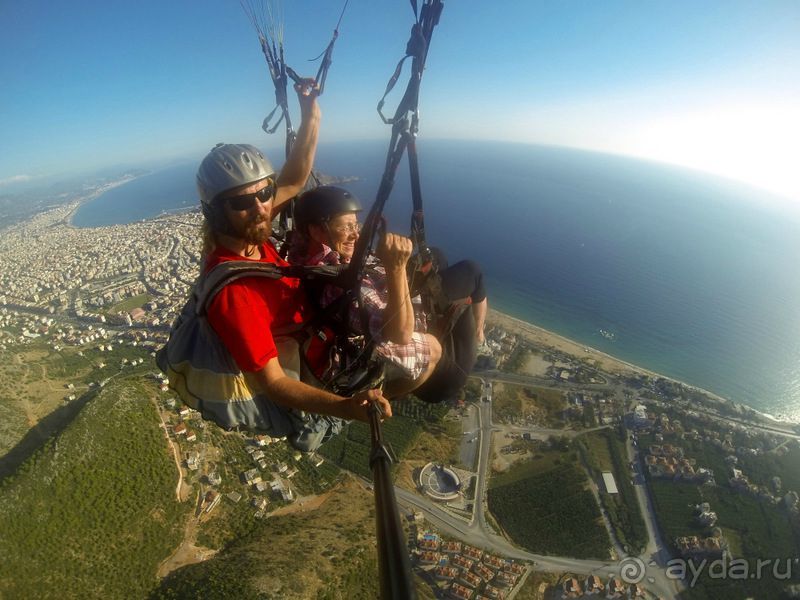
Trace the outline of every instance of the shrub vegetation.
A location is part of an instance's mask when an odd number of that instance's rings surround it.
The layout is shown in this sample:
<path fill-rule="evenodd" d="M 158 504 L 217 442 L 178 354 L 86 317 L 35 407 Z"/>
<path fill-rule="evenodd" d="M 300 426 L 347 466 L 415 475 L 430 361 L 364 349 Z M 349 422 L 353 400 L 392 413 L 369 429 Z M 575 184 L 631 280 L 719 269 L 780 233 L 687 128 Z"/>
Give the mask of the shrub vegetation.
<path fill-rule="evenodd" d="M 153 406 L 140 384 L 128 383 L 108 386 L 90 402 L 62 434 L 48 443 L 21 466 L 16 474 L 5 479 L 0 486 L 0 596 L 11 598 L 32 598 L 145 597 L 156 583 L 155 575 L 158 564 L 180 543 L 185 506 L 176 503 L 175 492 L 177 475 Z"/>
<path fill-rule="evenodd" d="M 637 555 L 647 546 L 647 532 L 645 524 L 631 479 L 624 442 L 624 431 L 607 429 L 579 437 L 577 445 L 581 450 L 592 475 L 600 489 L 600 498 L 621 544 L 627 547 L 629 553 Z M 612 471 L 619 494 L 607 494 L 601 483 L 602 471 Z"/>
<path fill-rule="evenodd" d="M 423 403 L 412 396 L 393 404 L 393 417 L 385 421 L 382 426 L 384 440 L 388 443 L 398 459 L 402 459 L 414 443 L 417 437 L 423 430 L 440 434 L 448 429 L 443 423 L 443 418 L 448 410 L 447 405 Z M 320 454 L 331 460 L 342 468 L 371 480 L 372 473 L 369 464 L 369 458 L 371 450 L 370 431 L 369 425 L 359 422 L 353 422 L 346 426 L 342 433 L 324 444 L 319 450 Z"/>
<path fill-rule="evenodd" d="M 508 476 L 505 483 L 491 487 L 488 492 L 489 508 L 500 525 L 513 541 L 533 552 L 578 558 L 605 559 L 609 557 L 609 540 L 597 504 L 590 491 L 586 488 L 584 475 L 573 461 L 558 460 L 553 469 L 518 479 Z"/>

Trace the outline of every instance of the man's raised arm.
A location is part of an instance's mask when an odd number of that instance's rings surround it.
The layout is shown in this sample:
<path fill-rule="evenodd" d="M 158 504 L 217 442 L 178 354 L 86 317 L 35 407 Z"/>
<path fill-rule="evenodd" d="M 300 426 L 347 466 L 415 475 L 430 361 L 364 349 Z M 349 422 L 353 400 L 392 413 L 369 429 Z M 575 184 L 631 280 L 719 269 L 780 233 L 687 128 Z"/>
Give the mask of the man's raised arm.
<path fill-rule="evenodd" d="M 299 193 L 302 189 L 309 177 L 313 166 L 318 137 L 321 114 L 317 100 L 319 88 L 316 82 L 312 79 L 303 79 L 301 83 L 296 83 L 294 87 L 297 93 L 301 111 L 301 123 L 293 146 L 285 164 L 277 180 L 277 187 L 272 213 L 273 219 L 285 203 Z"/>

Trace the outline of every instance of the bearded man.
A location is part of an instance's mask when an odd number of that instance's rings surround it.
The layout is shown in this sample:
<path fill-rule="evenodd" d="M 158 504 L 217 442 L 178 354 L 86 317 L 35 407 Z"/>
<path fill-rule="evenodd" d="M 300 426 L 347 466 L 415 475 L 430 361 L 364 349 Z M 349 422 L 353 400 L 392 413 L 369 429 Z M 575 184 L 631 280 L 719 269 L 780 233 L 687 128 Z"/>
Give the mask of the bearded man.
<path fill-rule="evenodd" d="M 288 439 L 301 450 L 312 450 L 331 434 L 339 431 L 342 419 L 368 420 L 367 409 L 370 401 L 376 401 L 385 416 L 391 416 L 391 407 L 379 390 L 368 390 L 349 397 L 343 397 L 309 386 L 287 375 L 279 359 L 278 345 L 273 333 L 292 325 L 299 325 L 308 319 L 310 309 L 299 280 L 287 277 L 275 280 L 256 277 L 244 277 L 225 286 L 214 298 L 207 311 L 208 321 L 242 371 L 251 373 L 268 400 L 261 408 L 269 420 L 296 424 Z M 254 261 L 285 265 L 270 240 L 272 221 L 287 202 L 301 191 L 311 172 L 316 148 L 320 118 L 320 111 L 316 99 L 319 90 L 313 80 L 305 80 L 295 85 L 301 108 L 301 123 L 295 143 L 283 169 L 277 177 L 271 164 L 257 148 L 244 144 L 217 144 L 202 161 L 197 174 L 197 184 L 204 216 L 203 265 L 205 272 L 224 261 Z"/>

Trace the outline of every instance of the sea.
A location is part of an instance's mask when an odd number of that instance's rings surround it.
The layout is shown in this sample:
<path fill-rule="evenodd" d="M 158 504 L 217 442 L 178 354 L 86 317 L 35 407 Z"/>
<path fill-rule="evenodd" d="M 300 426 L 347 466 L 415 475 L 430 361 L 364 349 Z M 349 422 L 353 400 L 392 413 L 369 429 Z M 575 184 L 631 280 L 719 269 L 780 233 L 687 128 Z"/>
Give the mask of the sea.
<path fill-rule="evenodd" d="M 800 210 L 768 192 L 699 172 L 637 159 L 570 149 L 498 142 L 418 140 L 427 242 L 444 249 L 451 262 L 470 257 L 482 264 L 492 307 L 634 364 L 702 388 L 776 417 L 800 422 Z M 72 223 L 83 228 L 136 221 L 197 205 L 194 177 L 197 161 L 169 167 L 113 189 L 79 208 Z M 368 207 L 373 202 L 386 160 L 387 143 L 366 141 L 320 145 L 316 165 L 321 173 L 359 178 L 346 186 Z M 386 209 L 390 230 L 408 233 L 411 212 L 408 169 L 402 165 Z"/>

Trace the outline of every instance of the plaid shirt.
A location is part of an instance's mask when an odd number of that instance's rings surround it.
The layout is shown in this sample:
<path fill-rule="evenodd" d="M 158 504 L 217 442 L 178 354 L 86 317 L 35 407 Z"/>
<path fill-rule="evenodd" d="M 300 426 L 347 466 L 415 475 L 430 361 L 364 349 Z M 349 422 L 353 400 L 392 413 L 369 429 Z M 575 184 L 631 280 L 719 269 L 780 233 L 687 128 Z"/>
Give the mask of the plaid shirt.
<path fill-rule="evenodd" d="M 370 255 L 367 260 L 366 267 L 360 288 L 361 301 L 368 315 L 369 333 L 375 341 L 377 352 L 394 367 L 399 370 L 402 377 L 417 379 L 427 367 L 430 362 L 430 347 L 425 336 L 425 318 L 420 309 L 420 300 L 418 296 L 411 300 L 414 305 L 415 325 L 410 344 L 398 344 L 384 339 L 383 333 L 385 312 L 388 301 L 388 290 L 385 270 L 376 257 Z M 322 245 L 321 249 L 314 254 L 296 261 L 306 265 L 336 265 L 342 262 L 338 253 L 326 245 Z M 337 286 L 326 285 L 319 303 L 324 307 L 329 305 L 342 295 L 343 290 Z M 359 310 L 349 310 L 350 329 L 357 334 L 364 334 Z"/>

